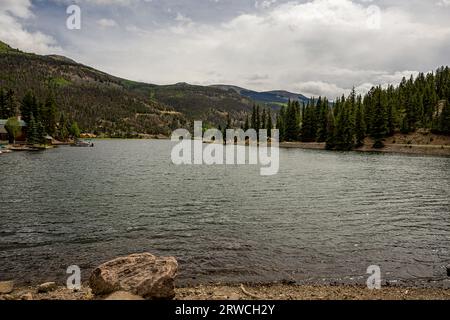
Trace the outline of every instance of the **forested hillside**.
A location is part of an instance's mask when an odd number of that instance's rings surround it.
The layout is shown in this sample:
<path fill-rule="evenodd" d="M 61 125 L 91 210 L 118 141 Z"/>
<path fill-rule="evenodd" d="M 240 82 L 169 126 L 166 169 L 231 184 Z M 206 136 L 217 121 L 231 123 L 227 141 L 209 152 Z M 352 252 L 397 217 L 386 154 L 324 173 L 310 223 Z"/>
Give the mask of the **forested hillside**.
<path fill-rule="evenodd" d="M 60 56 L 43 56 L 20 52 L 0 42 L 0 118 L 7 118 L 32 109 L 37 126 L 42 125 L 50 133 L 58 134 L 63 120 L 63 132 L 69 131 L 72 124 L 76 123 L 81 131 L 116 137 L 129 137 L 140 133 L 169 135 L 173 129 L 182 127 L 191 128 L 193 120 L 202 120 L 206 126 L 225 128 L 241 128 L 269 129 L 273 127 L 279 128 L 281 141 L 326 142 L 328 149 L 349 150 L 361 146 L 368 136 L 375 142 L 373 147 L 382 147 L 384 139 L 398 132 L 407 133 L 422 129 L 443 134 L 450 134 L 450 68 L 442 67 L 430 74 L 421 73 L 416 77 L 404 78 L 398 86 L 374 87 L 363 96 L 353 91 L 348 97 L 342 96 L 331 102 L 325 97 L 307 99 L 302 95 L 281 91 L 254 93 L 256 99 L 270 101 L 259 106 L 243 93 L 242 88 L 231 86 L 195 86 L 184 83 L 162 86 L 130 81 L 115 77 Z M 280 108 L 279 112 L 274 111 L 274 103 Z M 27 121 L 31 120 L 30 115 L 25 115 Z"/>
<path fill-rule="evenodd" d="M 174 112 L 173 108 L 158 102 L 152 101 L 143 93 L 127 89 L 123 80 L 74 62 L 67 58 L 55 56 L 41 56 L 13 50 L 3 44 L 0 53 L 0 87 L 14 95 L 14 100 L 20 102 L 27 92 L 31 92 L 39 101 L 44 101 L 51 95 L 55 97 L 56 103 L 60 112 L 77 122 L 83 131 L 113 134 L 124 134 L 134 132 L 154 134 L 162 133 L 167 135 L 172 128 L 182 126 L 186 121 L 184 115 Z"/>
<path fill-rule="evenodd" d="M 27 93 L 31 92 L 38 101 L 45 102 L 50 96 L 54 97 L 59 112 L 72 122 L 78 122 L 82 131 L 115 136 L 131 136 L 137 133 L 170 135 L 171 130 L 182 127 L 189 127 L 193 120 L 202 120 L 216 126 L 225 125 L 229 113 L 236 125 L 243 123 L 246 112 L 251 111 L 252 101 L 236 93 L 228 92 L 215 88 L 179 84 L 168 86 L 159 86 L 131 81 L 115 77 L 60 56 L 43 56 L 21 52 L 0 42 L 0 89 L 16 106 L 7 108 L 18 110 L 20 103 Z"/>
<path fill-rule="evenodd" d="M 307 103 L 302 104 L 298 101 L 290 101 L 287 106 L 282 108 L 277 118 L 276 127 L 280 129 L 280 137 L 282 141 L 325 142 L 328 149 L 343 150 L 350 150 L 362 146 L 368 136 L 374 141 L 373 147 L 382 149 L 384 139 L 398 132 L 406 134 L 421 129 L 440 134 L 450 135 L 450 67 L 442 67 L 431 73 L 425 74 L 421 73 L 416 77 L 404 78 L 398 86 L 391 85 L 386 88 L 374 87 L 364 96 L 356 94 L 355 90 L 347 97 L 343 96 L 336 99 L 331 105 L 327 98 L 312 99 Z M 265 122 L 257 120 L 253 128 L 268 128 L 259 126 Z M 261 119 L 262 115 L 257 111 L 256 118 Z"/>
<path fill-rule="evenodd" d="M 253 101 L 234 92 L 226 91 L 211 87 L 190 85 L 185 83 L 165 86 L 156 86 L 151 90 L 151 94 L 154 101 L 158 101 L 171 106 L 176 110 L 185 114 L 190 119 L 203 121 L 217 126 L 225 124 L 228 114 L 233 121 L 235 126 L 239 126 L 242 122 L 247 112 L 251 110 L 253 105 Z"/>

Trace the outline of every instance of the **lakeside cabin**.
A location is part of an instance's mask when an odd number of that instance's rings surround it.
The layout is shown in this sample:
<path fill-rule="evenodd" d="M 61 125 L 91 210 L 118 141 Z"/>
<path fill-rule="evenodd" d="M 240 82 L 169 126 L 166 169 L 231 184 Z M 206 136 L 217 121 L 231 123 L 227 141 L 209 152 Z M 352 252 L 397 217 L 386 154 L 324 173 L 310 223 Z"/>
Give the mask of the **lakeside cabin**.
<path fill-rule="evenodd" d="M 13 138 L 9 136 L 9 135 L 5 127 L 6 123 L 7 123 L 7 119 L 0 119 L 0 141 L 7 141 L 11 144 L 13 142 Z M 25 121 L 19 119 L 19 121 L 21 129 L 15 140 L 17 141 L 15 142 L 25 142 L 26 140 L 26 129 L 27 125 L 26 125 Z"/>

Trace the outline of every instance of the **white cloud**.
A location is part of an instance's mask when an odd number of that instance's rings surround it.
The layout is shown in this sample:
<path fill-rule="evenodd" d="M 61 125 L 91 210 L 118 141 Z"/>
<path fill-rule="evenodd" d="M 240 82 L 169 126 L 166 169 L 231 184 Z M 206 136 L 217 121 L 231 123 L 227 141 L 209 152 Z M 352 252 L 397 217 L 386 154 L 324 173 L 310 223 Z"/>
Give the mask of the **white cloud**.
<path fill-rule="evenodd" d="M 255 8 L 260 8 L 265 9 L 269 8 L 278 1 L 276 0 L 264 0 L 262 1 L 255 1 Z"/>
<path fill-rule="evenodd" d="M 51 53 L 61 53 L 62 51 L 56 44 L 55 40 L 51 37 L 40 32 L 30 32 L 23 27 L 19 19 L 33 19 L 34 17 L 31 9 L 32 5 L 29 0 L 2 0 L 0 3 L 0 40 L 5 42 L 15 48 L 18 48 L 25 51 L 29 51 L 44 54 Z"/>
<path fill-rule="evenodd" d="M 295 85 L 301 93 L 308 97 L 317 96 L 326 96 L 332 98 L 336 97 L 338 95 L 335 93 L 347 94 L 349 90 L 344 89 L 339 87 L 335 84 L 325 82 L 321 81 L 306 81 L 308 82 L 303 82 L 295 84 Z"/>
<path fill-rule="evenodd" d="M 146 6 L 133 6 L 126 8 L 107 7 L 106 4 L 124 5 L 141 3 L 145 0 L 78 0 L 76 2 L 102 5 L 85 15 L 82 33 L 62 33 L 68 55 L 90 65 L 121 77 L 161 84 L 174 83 L 182 81 L 199 84 L 228 83 L 259 90 L 283 89 L 302 92 L 308 95 L 327 95 L 330 99 L 347 92 L 354 86 L 359 90 L 399 81 L 417 70 L 428 71 L 448 62 L 450 37 L 449 13 L 432 5 L 442 18 L 435 18 L 433 8 L 419 4 L 389 5 L 389 0 L 380 1 L 352 0 L 267 1 L 263 10 L 255 10 L 252 5 L 227 21 L 218 16 L 216 21 L 200 22 L 198 11 L 190 10 L 173 0 L 171 7 L 162 6 L 154 0 L 154 7 L 149 6 L 149 13 L 140 14 Z M 1 24 L 29 33 L 20 24 L 17 18 L 19 14 L 32 20 L 29 1 L 10 1 L 10 10 L 1 12 L 14 22 Z M 44 46 L 39 51 L 47 51 L 53 44 L 52 39 L 42 34 L 33 34 L 32 40 L 21 40 L 23 50 L 27 41 L 37 41 Z M 379 28 L 373 28 L 369 21 L 372 17 L 369 7 L 374 4 L 380 4 Z M 166 20 L 154 21 L 148 18 L 156 7 Z M 106 32 L 101 29 L 107 27 L 115 27 L 113 32 Z M 20 2 L 28 5 L 14 8 L 11 5 Z M 10 34 L 0 28 L 0 36 Z M 213 9 L 206 8 L 203 14 L 208 13 Z M 260 9 L 264 1 L 257 1 Z M 53 0 L 61 3 L 69 0 Z M 221 2 L 216 6 L 223 6 L 226 2 Z"/>
<path fill-rule="evenodd" d="M 152 2 L 152 0 L 51 0 L 56 3 L 60 3 L 68 5 L 72 4 L 76 4 L 80 5 L 85 4 L 103 6 L 105 5 L 110 6 L 118 5 L 121 6 L 125 6 L 135 4 L 142 2 Z"/>
<path fill-rule="evenodd" d="M 192 19 L 189 18 L 178 12 L 176 17 L 175 20 L 176 21 L 182 24 L 191 24 L 193 22 Z"/>
<path fill-rule="evenodd" d="M 100 27 L 104 28 L 108 28 L 115 27 L 117 26 L 117 22 L 115 20 L 111 19 L 101 19 L 97 21 L 97 23 Z"/>
<path fill-rule="evenodd" d="M 0 2 L 0 12 L 2 12 L 5 14 L 9 14 L 19 18 L 28 18 L 32 16 L 30 9 L 31 5 L 31 4 L 29 0 L 3 0 L 1 1 Z"/>
<path fill-rule="evenodd" d="M 370 28 L 367 23 L 368 13 L 366 5 L 348 0 L 316 0 L 305 3 L 292 2 L 279 5 L 261 14 L 242 14 L 226 23 L 214 27 L 197 23 L 179 13 L 176 19 L 179 25 L 150 32 L 131 34 L 122 52 L 117 52 L 107 61 L 93 56 L 92 61 L 119 75 L 159 83 L 173 83 L 181 81 L 196 83 L 221 83 L 228 82 L 261 90 L 281 88 L 315 95 L 324 94 L 332 98 L 355 87 L 363 87 L 400 81 L 403 75 L 428 66 L 428 61 L 439 61 L 447 49 L 450 38 L 450 29 L 448 25 L 422 23 L 415 17 L 394 7 L 382 9 L 380 29 Z M 256 81 L 251 77 L 257 73 L 269 76 Z M 125 59 L 132 50 L 134 59 Z M 101 45 L 107 52 L 109 43 L 105 43 Z"/>
<path fill-rule="evenodd" d="M 443 7 L 450 7 L 450 0 L 441 0 L 437 2 L 437 5 Z"/>

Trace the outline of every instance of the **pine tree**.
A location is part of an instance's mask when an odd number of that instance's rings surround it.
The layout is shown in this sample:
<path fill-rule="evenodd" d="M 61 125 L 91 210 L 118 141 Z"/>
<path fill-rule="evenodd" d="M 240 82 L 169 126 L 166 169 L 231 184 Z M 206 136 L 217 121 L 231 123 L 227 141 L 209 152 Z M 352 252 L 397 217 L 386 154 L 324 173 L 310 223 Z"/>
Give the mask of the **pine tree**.
<path fill-rule="evenodd" d="M 373 119 L 371 136 L 375 141 L 373 148 L 380 148 L 384 147 L 383 140 L 387 133 L 386 116 L 386 112 L 385 101 L 383 93 L 381 87 L 377 87 L 374 93 L 374 112 Z"/>
<path fill-rule="evenodd" d="M 327 130 L 326 145 L 326 149 L 328 150 L 332 150 L 336 147 L 335 134 L 336 131 L 335 122 L 334 112 L 330 110 L 327 115 Z"/>
<path fill-rule="evenodd" d="M 335 150 L 346 151 L 353 149 L 354 145 L 354 121 L 352 111 L 353 97 L 351 94 L 349 97 L 341 107 L 338 115 L 336 119 L 336 125 L 334 138 L 335 140 Z"/>
<path fill-rule="evenodd" d="M 322 102 L 317 106 L 318 111 L 317 126 L 317 142 L 324 142 L 327 140 L 328 120 L 328 112 L 329 110 L 328 101 L 325 97 Z"/>
<path fill-rule="evenodd" d="M 41 120 L 45 126 L 45 129 L 48 134 L 53 136 L 56 132 L 56 126 L 57 108 L 55 100 L 53 96 L 54 95 L 49 95 L 44 105 L 42 118 Z"/>
<path fill-rule="evenodd" d="M 269 108 L 267 111 L 267 122 L 266 127 L 268 131 L 268 138 L 271 138 L 272 136 L 273 122 L 272 118 L 272 114 Z"/>
<path fill-rule="evenodd" d="M 38 131 L 38 126 L 32 113 L 30 116 L 30 119 L 28 123 L 27 138 L 27 143 L 31 145 L 33 145 L 38 144 L 40 139 L 39 140 Z"/>
<path fill-rule="evenodd" d="M 58 139 L 59 137 L 62 141 L 66 141 L 69 135 L 69 133 L 68 122 L 64 113 L 61 113 L 59 122 L 58 127 Z"/>
<path fill-rule="evenodd" d="M 225 131 L 229 129 L 232 129 L 232 123 L 230 115 L 230 113 L 227 113 L 227 121 Z"/>
<path fill-rule="evenodd" d="M 9 118 L 18 116 L 18 105 L 16 100 L 14 91 L 10 89 L 5 92 L 1 87 L 0 90 L 0 119 L 9 119 Z"/>
<path fill-rule="evenodd" d="M 423 96 L 424 114 L 423 124 L 425 127 L 429 127 L 432 125 L 433 117 L 437 109 L 436 109 L 438 101 L 438 99 L 436 91 L 434 87 L 435 87 L 434 77 L 429 77 L 428 84 L 426 88 L 425 89 L 424 98 Z"/>
<path fill-rule="evenodd" d="M 258 140 L 259 138 L 259 129 L 261 129 L 261 120 L 260 107 L 261 106 L 257 105 L 256 110 L 256 121 L 255 130 L 257 131 L 258 135 Z"/>
<path fill-rule="evenodd" d="M 417 122 L 417 116 L 418 102 L 419 104 L 417 93 L 415 93 L 415 90 L 413 77 L 412 75 L 410 79 L 407 83 L 405 103 L 405 113 L 407 128 L 406 128 L 408 132 L 415 131 Z"/>
<path fill-rule="evenodd" d="M 387 135 L 393 135 L 395 131 L 396 125 L 396 108 L 395 104 L 397 100 L 395 97 L 395 91 L 394 87 L 391 85 L 387 88 L 386 95 L 386 111 L 387 131 Z"/>
<path fill-rule="evenodd" d="M 37 138 L 36 138 L 39 144 L 44 145 L 46 144 L 46 133 L 44 124 L 40 121 L 36 123 L 37 129 Z"/>
<path fill-rule="evenodd" d="M 285 106 L 282 106 L 277 118 L 276 126 L 279 131 L 280 139 L 280 141 L 285 141 L 285 121 L 284 123 L 285 118 L 286 110 Z"/>
<path fill-rule="evenodd" d="M 260 129 L 266 129 L 266 111 L 267 110 L 263 109 L 261 118 L 261 122 Z"/>
<path fill-rule="evenodd" d="M 315 103 L 314 99 L 311 99 L 306 106 L 303 113 L 301 129 L 300 128 L 301 134 L 301 141 L 306 142 L 314 142 L 316 139 L 317 132 L 316 127 L 317 129 L 316 118 Z"/>
<path fill-rule="evenodd" d="M 439 128 L 440 132 L 446 134 L 450 134 L 450 106 L 448 102 L 449 101 L 445 101 L 442 111 L 439 118 Z"/>
<path fill-rule="evenodd" d="M 348 104 L 348 108 L 350 120 L 352 125 L 354 125 L 354 119 L 356 108 L 357 101 L 357 97 L 355 87 L 353 87 L 351 92 L 346 102 Z"/>
<path fill-rule="evenodd" d="M 255 130 L 257 130 L 257 114 L 256 105 L 254 104 L 253 106 L 251 120 L 251 128 Z"/>
<path fill-rule="evenodd" d="M 32 106 L 34 107 L 32 111 L 34 118 L 35 116 L 35 121 L 38 122 L 40 121 L 43 122 L 45 118 L 44 111 L 44 105 L 36 99 L 36 103 Z"/>
<path fill-rule="evenodd" d="M 316 99 L 312 99 L 309 112 L 310 126 L 311 131 L 310 134 L 310 140 L 314 142 L 317 136 L 317 104 L 315 100 Z"/>
<path fill-rule="evenodd" d="M 5 93 L 3 89 L 4 88 L 0 88 L 0 119 L 7 119 L 6 101 L 5 97 Z"/>
<path fill-rule="evenodd" d="M 355 119 L 355 137 L 356 143 L 355 147 L 357 148 L 363 146 L 364 144 L 364 140 L 366 136 L 366 127 L 364 117 L 364 113 L 362 101 L 362 97 L 358 96 L 356 104 Z"/>
<path fill-rule="evenodd" d="M 221 130 L 223 138 L 224 136 L 224 141 L 226 145 L 226 141 L 225 137 L 227 136 L 227 130 L 228 130 L 232 128 L 230 115 L 228 112 L 226 118 L 226 123 L 223 129 L 224 130 Z M 71 131 L 73 135 L 74 130 L 73 132 L 71 127 Z M 74 135 L 77 139 L 78 137 Z"/>
<path fill-rule="evenodd" d="M 247 113 L 244 125 L 244 131 L 250 130 L 249 129 L 249 125 L 250 127 L 249 122 L 249 117 Z"/>
<path fill-rule="evenodd" d="M 18 116 L 19 113 L 17 99 L 16 101 L 15 92 L 11 89 L 7 91 L 6 96 L 6 104 L 7 116 L 10 117 L 14 117 Z"/>
<path fill-rule="evenodd" d="M 419 92 L 418 94 L 417 92 L 416 98 L 417 102 L 416 103 L 417 123 L 420 127 L 424 127 L 424 112 L 423 99 L 423 95 Z"/>
<path fill-rule="evenodd" d="M 373 114 L 373 93 L 375 89 L 376 88 L 371 88 L 371 90 L 364 96 L 363 101 L 364 120 L 366 127 L 366 134 L 368 134 L 372 132 Z"/>
<path fill-rule="evenodd" d="M 297 114 L 297 110 L 296 103 L 294 102 L 289 101 L 288 103 L 287 110 L 285 116 L 285 131 L 284 133 L 285 137 L 285 141 L 297 141 L 299 136 L 299 125 L 297 122 L 298 117 Z"/>
<path fill-rule="evenodd" d="M 302 113 L 300 103 L 297 99 L 297 101 L 294 101 L 295 114 L 296 120 L 297 130 L 299 136 L 300 134 L 300 126 L 302 118 Z"/>
<path fill-rule="evenodd" d="M 20 110 L 22 118 L 27 124 L 31 121 L 31 117 L 33 113 L 33 111 L 37 109 L 37 103 L 36 99 L 31 91 L 30 91 L 28 92 L 27 92 L 23 99 L 21 103 Z"/>

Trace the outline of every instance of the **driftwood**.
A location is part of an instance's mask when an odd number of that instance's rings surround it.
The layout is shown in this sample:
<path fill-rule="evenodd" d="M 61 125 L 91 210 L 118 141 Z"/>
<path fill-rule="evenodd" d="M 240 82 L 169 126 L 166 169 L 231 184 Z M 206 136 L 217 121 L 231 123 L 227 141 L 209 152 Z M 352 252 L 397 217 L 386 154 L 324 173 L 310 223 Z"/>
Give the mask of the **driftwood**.
<path fill-rule="evenodd" d="M 263 298 L 262 297 L 251 293 L 246 290 L 243 284 L 242 283 L 240 287 L 242 291 L 242 292 L 248 296 L 254 298 L 254 299 L 263 300 Z"/>

